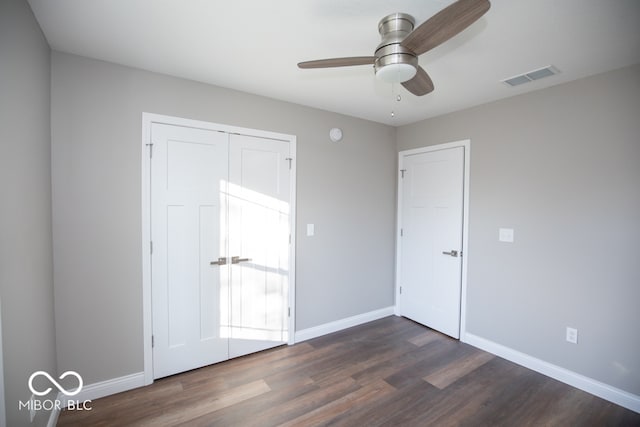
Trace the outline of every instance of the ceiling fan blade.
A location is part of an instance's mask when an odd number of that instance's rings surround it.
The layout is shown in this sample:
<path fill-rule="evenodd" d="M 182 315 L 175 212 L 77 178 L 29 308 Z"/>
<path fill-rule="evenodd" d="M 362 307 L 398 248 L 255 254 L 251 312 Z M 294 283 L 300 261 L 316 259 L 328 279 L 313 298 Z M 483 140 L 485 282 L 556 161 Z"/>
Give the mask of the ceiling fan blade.
<path fill-rule="evenodd" d="M 442 10 L 419 26 L 406 37 L 401 43 L 402 46 L 411 50 L 417 55 L 421 55 L 453 37 L 465 29 L 477 20 L 488 11 L 491 6 L 489 0 L 459 0 Z"/>
<path fill-rule="evenodd" d="M 353 57 L 335 58 L 302 62 L 298 63 L 298 67 L 302 69 L 321 68 L 341 67 L 346 66 L 368 65 L 372 65 L 375 61 L 375 57 L 371 56 L 367 56 L 365 57 Z"/>
<path fill-rule="evenodd" d="M 432 80 L 423 68 L 419 66 L 416 75 L 411 79 L 407 81 L 402 83 L 403 87 L 413 94 L 417 96 L 422 96 L 428 94 L 434 90 L 434 86 Z"/>

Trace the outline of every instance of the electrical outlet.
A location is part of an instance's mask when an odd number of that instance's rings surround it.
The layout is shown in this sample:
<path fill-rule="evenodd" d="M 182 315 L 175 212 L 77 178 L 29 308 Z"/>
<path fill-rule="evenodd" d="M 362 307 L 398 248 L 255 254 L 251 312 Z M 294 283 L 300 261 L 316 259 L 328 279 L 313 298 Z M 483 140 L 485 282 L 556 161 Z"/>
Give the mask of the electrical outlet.
<path fill-rule="evenodd" d="M 578 330 L 574 328 L 568 327 L 566 329 L 566 341 L 575 344 L 577 344 L 578 340 Z"/>

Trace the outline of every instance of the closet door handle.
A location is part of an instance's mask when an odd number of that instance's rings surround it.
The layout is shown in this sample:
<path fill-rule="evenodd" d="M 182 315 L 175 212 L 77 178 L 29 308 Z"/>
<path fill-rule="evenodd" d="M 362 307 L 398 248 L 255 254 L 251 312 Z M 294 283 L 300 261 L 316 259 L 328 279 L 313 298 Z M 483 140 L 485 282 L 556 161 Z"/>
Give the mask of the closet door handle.
<path fill-rule="evenodd" d="M 458 251 L 456 250 L 453 250 L 449 251 L 443 251 L 442 254 L 447 255 L 454 257 L 458 257 Z"/>
<path fill-rule="evenodd" d="M 232 264 L 237 264 L 241 262 L 245 262 L 250 261 L 252 260 L 249 258 L 241 258 L 238 256 L 233 256 L 232 259 Z"/>
<path fill-rule="evenodd" d="M 227 263 L 227 258 L 225 257 L 221 257 L 216 261 L 212 261 L 211 260 L 210 265 L 216 265 L 220 266 L 228 264 Z"/>

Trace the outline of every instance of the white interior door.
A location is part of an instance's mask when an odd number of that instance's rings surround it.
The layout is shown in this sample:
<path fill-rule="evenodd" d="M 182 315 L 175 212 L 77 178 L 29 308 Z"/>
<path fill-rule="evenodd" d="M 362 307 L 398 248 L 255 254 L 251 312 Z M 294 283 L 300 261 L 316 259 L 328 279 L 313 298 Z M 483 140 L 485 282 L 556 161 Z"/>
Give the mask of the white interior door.
<path fill-rule="evenodd" d="M 151 128 L 153 155 L 151 161 L 151 236 L 153 251 L 151 258 L 153 354 L 153 378 L 159 378 L 286 343 L 288 339 L 289 305 L 291 185 L 289 142 L 181 126 L 152 123 Z"/>
<path fill-rule="evenodd" d="M 280 345 L 288 341 L 288 313 L 289 243 L 290 189 L 289 142 L 233 134 L 230 141 L 229 210 L 229 253 L 232 258 L 230 295 L 231 299 L 229 357 L 234 357 Z"/>
<path fill-rule="evenodd" d="M 401 222 L 400 281 L 399 310 L 402 315 L 455 338 L 459 338 L 462 271 L 461 257 L 463 237 L 464 147 L 451 148 L 401 156 Z"/>
<path fill-rule="evenodd" d="M 212 131 L 153 123 L 152 128 L 153 153 L 151 166 L 152 240 L 153 244 L 152 267 L 153 363 L 154 377 L 158 378 L 228 359 L 227 331 L 222 329 L 228 324 L 228 265 L 209 264 L 226 256 L 226 190 L 228 170 L 228 135 Z"/>

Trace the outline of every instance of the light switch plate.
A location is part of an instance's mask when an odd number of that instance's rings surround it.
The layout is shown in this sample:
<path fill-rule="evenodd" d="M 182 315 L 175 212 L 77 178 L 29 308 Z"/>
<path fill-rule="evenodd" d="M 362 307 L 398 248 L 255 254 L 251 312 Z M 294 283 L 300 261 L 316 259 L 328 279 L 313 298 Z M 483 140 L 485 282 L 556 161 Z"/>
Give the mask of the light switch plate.
<path fill-rule="evenodd" d="M 314 224 L 307 224 L 307 236 L 314 236 L 315 232 L 315 228 Z"/>
<path fill-rule="evenodd" d="M 499 231 L 499 241 L 502 242 L 507 242 L 511 243 L 514 242 L 514 230 L 509 228 L 500 228 Z"/>

